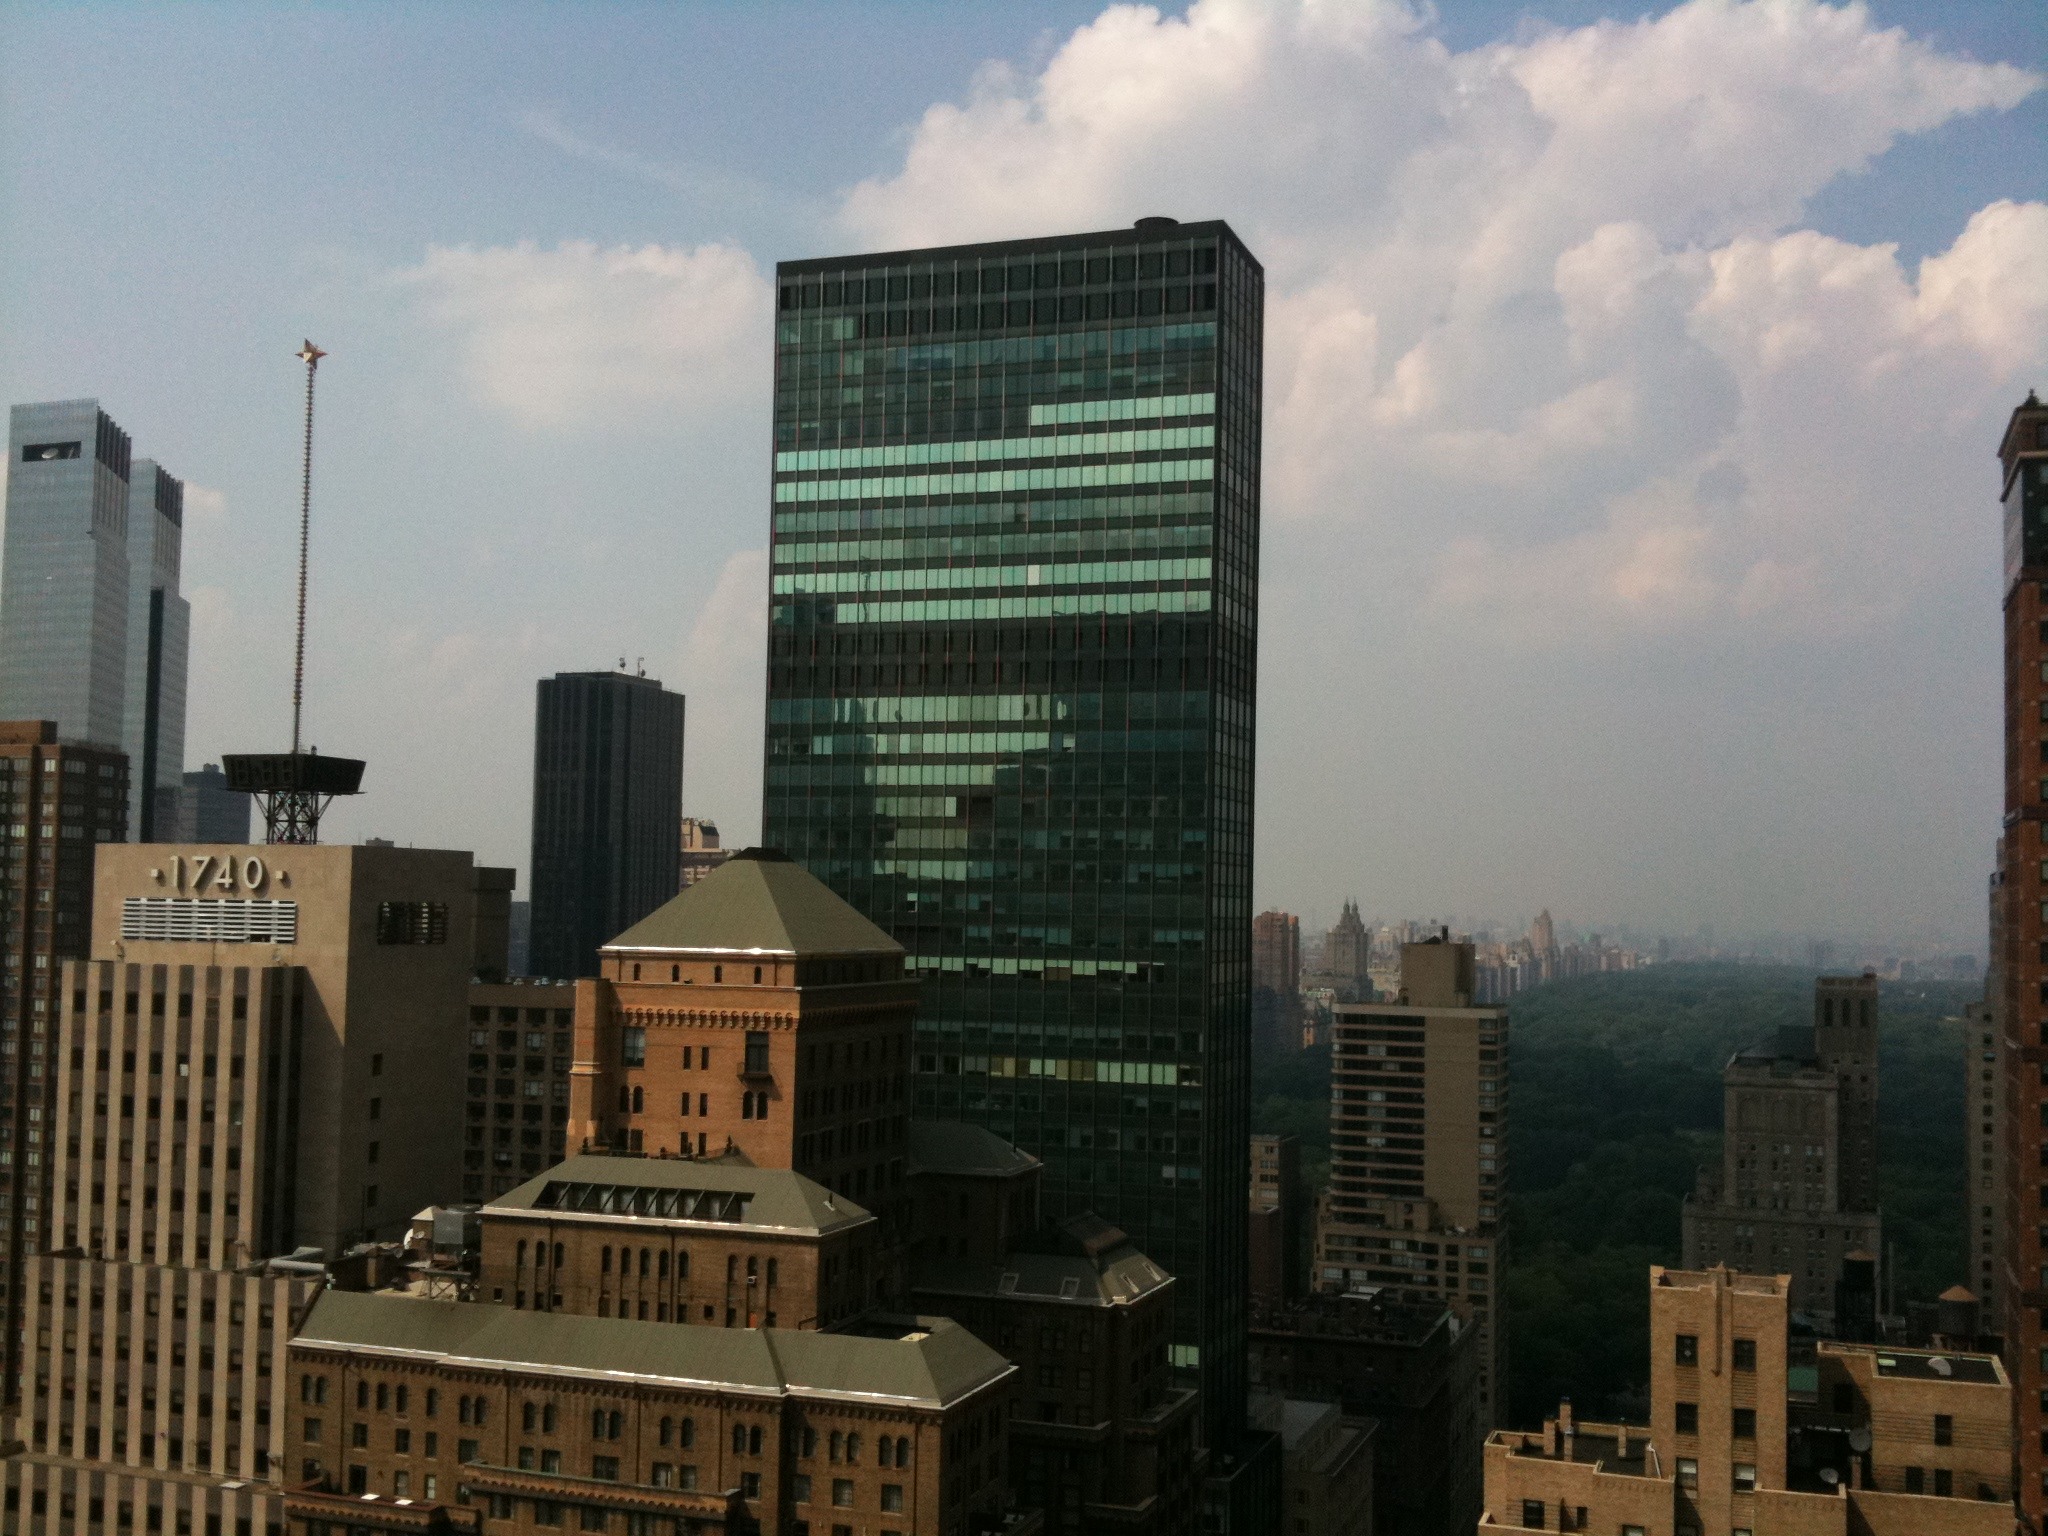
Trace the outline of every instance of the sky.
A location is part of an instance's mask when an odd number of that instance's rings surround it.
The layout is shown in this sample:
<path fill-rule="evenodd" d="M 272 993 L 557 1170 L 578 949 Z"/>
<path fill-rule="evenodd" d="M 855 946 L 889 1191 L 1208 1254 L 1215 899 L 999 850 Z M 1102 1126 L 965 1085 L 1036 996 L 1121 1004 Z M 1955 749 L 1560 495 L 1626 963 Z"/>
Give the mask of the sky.
<path fill-rule="evenodd" d="M 1801 933 L 1978 948 L 2000 807 L 1998 437 L 2009 410 L 2048 373 L 2048 6 L 1963 0 L 1691 0 L 1682 6 L 1218 0 L 1176 5 L 763 4 L 10 6 L 0 9 L 0 389 L 9 401 L 92 396 L 188 486 L 184 583 L 194 611 L 188 765 L 287 739 L 302 337 L 329 350 L 319 380 L 307 723 L 322 750 L 368 759 L 365 794 L 330 814 L 331 839 L 384 836 L 526 866 L 535 678 L 627 662 L 689 696 L 685 807 L 745 843 L 759 832 L 773 266 L 779 259 L 1124 225 L 1147 213 L 1230 220 L 1268 273 L 1256 901 L 1307 913 L 1533 913 L 1648 932 Z"/>

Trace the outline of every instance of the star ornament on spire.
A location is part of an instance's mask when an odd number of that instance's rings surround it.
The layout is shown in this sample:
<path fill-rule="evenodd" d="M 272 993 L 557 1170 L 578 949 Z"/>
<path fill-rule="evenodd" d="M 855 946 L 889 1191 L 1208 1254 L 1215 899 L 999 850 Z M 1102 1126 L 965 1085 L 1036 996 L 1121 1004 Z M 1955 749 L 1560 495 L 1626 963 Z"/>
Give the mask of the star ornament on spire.
<path fill-rule="evenodd" d="M 329 354 L 317 347 L 308 340 L 303 341 L 302 349 L 295 355 L 310 366 L 317 366 L 317 361 Z"/>

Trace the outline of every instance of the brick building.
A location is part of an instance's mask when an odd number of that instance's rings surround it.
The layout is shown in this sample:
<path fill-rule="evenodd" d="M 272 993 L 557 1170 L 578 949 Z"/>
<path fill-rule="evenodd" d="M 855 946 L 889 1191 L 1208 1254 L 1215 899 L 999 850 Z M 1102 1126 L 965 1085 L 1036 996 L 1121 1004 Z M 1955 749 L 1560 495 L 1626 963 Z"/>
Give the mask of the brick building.
<path fill-rule="evenodd" d="M 1335 1403 L 1349 1419 L 1377 1421 L 1372 1527 L 1377 1536 L 1465 1536 L 1480 1511 L 1480 1448 L 1486 1429 L 1478 1394 L 1478 1331 L 1438 1296 L 1385 1290 L 1342 1295 L 1314 1293 L 1288 1305 L 1253 1303 L 1249 1372 L 1254 1392 L 1293 1400 Z"/>
<path fill-rule="evenodd" d="M 444 1529 L 645 1533 L 692 1530 L 802 1532 L 839 1526 L 915 1536 L 960 1536 L 1005 1526 L 1005 1425 L 1017 1368 L 948 1319 L 873 1319 L 834 1334 L 780 1329 L 725 1330 L 403 1297 L 329 1292 L 320 1297 L 290 1349 L 289 1441 L 295 1485 L 286 1502 L 294 1536 Z"/>
<path fill-rule="evenodd" d="M 1787 1361 L 1790 1277 L 1651 1268 L 1651 1412 L 1648 1426 L 1576 1423 L 1567 1401 L 1539 1433 L 1497 1431 L 1485 1450 L 1485 1525 L 1663 1536 L 1739 1531 L 1768 1536 L 2009 1536 L 2013 1529 L 2009 1381 L 1998 1358 L 1830 1342 L 1819 1344 L 1813 1392 L 1790 1388 Z"/>
<path fill-rule="evenodd" d="M 1251 1137 L 1250 1157 L 1251 1177 L 1249 1224 L 1249 1294 L 1271 1301 L 1286 1301 L 1302 1294 L 1306 1288 L 1306 1249 L 1308 1236 L 1298 1137 L 1263 1134 Z"/>
<path fill-rule="evenodd" d="M 1373 1536 L 1374 1441 L 1380 1430 L 1377 1421 L 1347 1415 L 1333 1402 L 1308 1401 L 1254 1393 L 1249 1415 L 1253 1426 L 1279 1434 L 1282 1444 L 1283 1471 L 1280 1528 L 1284 1536 Z"/>
<path fill-rule="evenodd" d="M 570 984 L 524 981 L 473 982 L 469 990 L 469 1025 L 461 1196 L 468 1201 L 492 1200 L 534 1177 L 566 1155 L 574 996 Z"/>

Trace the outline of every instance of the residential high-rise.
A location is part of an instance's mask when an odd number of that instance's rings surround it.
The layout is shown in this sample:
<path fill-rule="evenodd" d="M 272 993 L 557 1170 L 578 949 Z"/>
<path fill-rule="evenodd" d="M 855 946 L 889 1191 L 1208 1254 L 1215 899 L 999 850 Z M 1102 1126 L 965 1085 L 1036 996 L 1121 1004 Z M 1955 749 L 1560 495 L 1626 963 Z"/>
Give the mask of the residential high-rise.
<path fill-rule="evenodd" d="M 574 985 L 523 980 L 477 981 L 469 989 L 469 1025 L 461 1199 L 472 1202 L 498 1197 L 565 1157 L 572 1051 Z"/>
<path fill-rule="evenodd" d="M 1208 1442 L 1226 1462 L 1241 1438 L 1244 1410 L 1250 892 L 1258 554 L 1262 269 L 1226 224 L 1145 219 L 1132 229 L 788 263 L 779 268 L 764 842 L 785 850 L 901 942 L 926 991 L 916 1042 L 915 1105 L 921 1116 L 975 1120 L 1042 1159 L 1048 1212 L 1098 1210 L 1176 1277 L 1175 1363 L 1200 1370 Z"/>
<path fill-rule="evenodd" d="M 1735 1053 L 1724 1070 L 1724 1125 L 1721 1166 L 1701 1170 L 1698 1189 L 1682 1212 L 1684 1263 L 1691 1270 L 1722 1264 L 1751 1273 L 1788 1276 L 1794 1309 L 1833 1322 L 1836 1287 L 1851 1254 L 1876 1255 L 1883 1251 L 1882 1222 L 1876 1199 L 1877 985 L 1874 973 L 1853 977 L 1821 977 L 1815 982 L 1814 1025 L 1781 1028 L 1773 1040 Z"/>
<path fill-rule="evenodd" d="M 1443 937 L 1401 946 L 1401 990 L 1390 1003 L 1340 1005 L 1334 1013 L 1332 1077 L 1344 1090 L 1331 1101 L 1331 1185 L 1319 1217 L 1315 1261 L 1317 1288 L 1338 1292 L 1392 1285 L 1440 1297 L 1478 1329 L 1481 1422 L 1495 1423 L 1506 1354 L 1501 1298 L 1506 1266 L 1508 1012 L 1504 1007 L 1474 1007 L 1475 947 Z"/>
<path fill-rule="evenodd" d="M 11 416 L 4 571 L 0 571 L 0 718 L 55 720 L 60 739 L 123 749 L 130 763 L 127 830 L 137 841 L 155 841 L 164 792 L 176 790 L 182 773 L 190 606 L 179 592 L 184 484 L 149 459 L 133 460 L 129 436 L 92 399 L 14 406 Z"/>
<path fill-rule="evenodd" d="M 1364 925 L 1356 902 L 1348 900 L 1343 905 L 1338 923 L 1326 935 L 1322 958 L 1322 973 L 1333 979 L 1347 1001 L 1370 996 L 1371 933 Z"/>
<path fill-rule="evenodd" d="M 2004 957 L 1999 935 L 2003 916 L 2001 892 L 2008 875 L 2004 860 L 2004 838 L 1999 838 L 1996 865 L 1989 887 L 1989 956 L 1983 1000 L 1965 1007 L 1959 1021 L 1964 1072 L 1966 1157 L 1963 1217 L 1971 1246 L 1968 1285 L 1993 1329 L 2005 1326 L 2004 1207 L 2006 1108 L 2003 1080 L 1998 1069 L 2004 998 L 2001 973 Z"/>
<path fill-rule="evenodd" d="M 0 1340 L 4 1340 L 4 1398 L 13 1401 L 20 1382 L 21 1308 L 26 1258 L 50 1246 L 52 1234 L 44 1224 L 50 1210 L 61 988 L 58 980 L 64 961 L 85 956 L 90 941 L 96 848 L 123 839 L 128 792 L 128 764 L 114 748 L 61 744 L 53 721 L 0 722 L 0 819 L 14 830 L 0 859 L 0 1019 Z"/>
<path fill-rule="evenodd" d="M 2048 1290 L 2041 1281 L 2048 1254 L 2039 1226 L 2048 1202 L 2048 1082 L 2036 1059 L 2048 1041 L 2048 885 L 2039 875 L 2048 868 L 2048 724 L 2048 409 L 2033 392 L 2013 412 L 1999 446 L 2004 544 L 2005 769 L 2003 879 L 1999 887 L 2000 919 L 1993 927 L 2001 951 L 1992 964 L 2003 986 L 2000 1007 L 2002 1085 L 2007 1107 L 2002 1254 L 2005 1339 L 2017 1410 L 2018 1503 L 2036 1530 L 2048 1522 Z"/>
<path fill-rule="evenodd" d="M 1485 1446 L 1485 1528 L 1603 1532 L 1745 1532 L 1758 1536 L 2008 1536 L 2014 1531 L 2009 1437 L 2013 1389 L 1996 1356 L 1828 1341 L 1808 1346 L 1803 1383 L 1792 1381 L 1786 1277 L 1650 1268 L 1649 1419 L 1639 1425 L 1578 1421 L 1567 1398 L 1539 1433 L 1497 1430 Z"/>
<path fill-rule="evenodd" d="M 561 673 L 537 686 L 531 865 L 531 921 L 528 966 L 534 976 L 568 980 L 597 974 L 599 948 L 677 893 L 685 701 L 652 678 L 621 672 Z"/>
<path fill-rule="evenodd" d="M 1297 1050 L 1305 1044 L 1302 1022 L 1300 930 L 1297 916 L 1270 910 L 1252 919 L 1253 1046 L 1255 1051 Z"/>

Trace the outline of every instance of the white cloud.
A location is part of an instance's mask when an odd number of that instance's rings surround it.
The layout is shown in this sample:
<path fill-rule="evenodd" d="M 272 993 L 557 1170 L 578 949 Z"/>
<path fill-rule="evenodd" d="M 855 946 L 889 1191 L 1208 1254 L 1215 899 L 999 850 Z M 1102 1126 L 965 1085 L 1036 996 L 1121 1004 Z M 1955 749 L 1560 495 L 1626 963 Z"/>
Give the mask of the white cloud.
<path fill-rule="evenodd" d="M 528 241 L 504 248 L 436 247 L 399 279 L 419 292 L 428 316 L 455 338 L 461 370 L 476 396 L 528 428 L 576 428 L 607 418 L 635 418 L 657 409 L 720 413 L 734 398 L 736 381 L 760 376 L 766 365 L 771 286 L 749 253 L 730 245 L 613 247 L 578 240 L 547 249 Z"/>
<path fill-rule="evenodd" d="M 754 841 L 759 829 L 769 564 L 765 547 L 738 551 L 726 561 L 710 594 L 696 614 L 683 645 L 679 680 L 671 684 L 687 693 L 685 799 L 688 812 L 718 821 L 727 844 Z"/>

